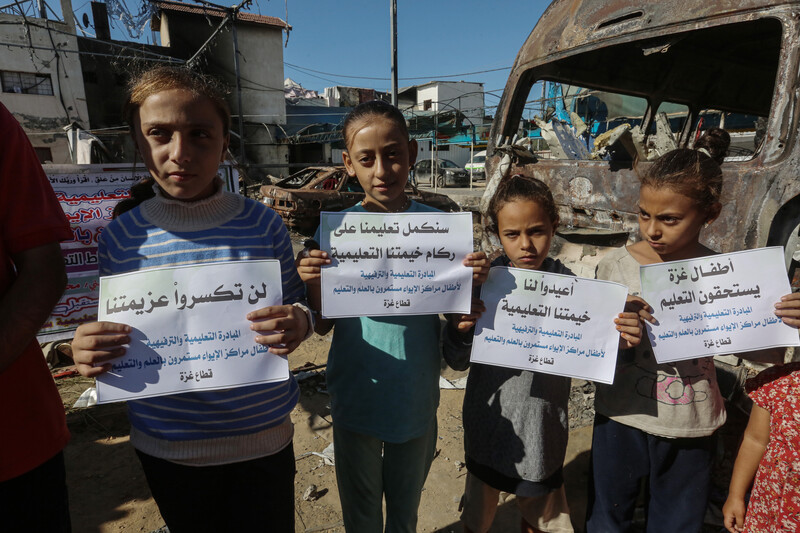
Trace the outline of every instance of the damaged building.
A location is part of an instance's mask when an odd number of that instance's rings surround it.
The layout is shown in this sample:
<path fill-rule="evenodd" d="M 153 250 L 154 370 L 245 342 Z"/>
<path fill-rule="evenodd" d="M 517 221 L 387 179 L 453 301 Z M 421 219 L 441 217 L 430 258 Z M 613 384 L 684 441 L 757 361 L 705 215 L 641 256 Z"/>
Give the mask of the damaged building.
<path fill-rule="evenodd" d="M 26 16 L 25 10 L 13 5 L 0 13 L 0 43 L 6 47 L 0 62 L 1 99 L 21 123 L 31 139 L 42 162 L 65 163 L 133 162 L 134 152 L 121 116 L 121 108 L 130 72 L 158 64 L 186 64 L 224 80 L 231 88 L 229 101 L 233 114 L 231 152 L 237 161 L 259 173 L 259 167 L 276 167 L 279 172 L 288 173 L 289 149 L 277 139 L 286 120 L 283 84 L 283 38 L 292 28 L 281 19 L 223 8 L 216 8 L 166 0 L 149 2 L 152 30 L 161 45 L 148 45 L 111 39 L 106 3 L 92 2 L 94 38 L 77 36 L 74 16 L 68 16 L 62 21 L 47 19 L 44 12 L 38 17 Z M 69 0 L 62 0 L 61 12 L 72 14 L 74 9 Z"/>
<path fill-rule="evenodd" d="M 287 122 L 283 83 L 283 37 L 291 30 L 291 26 L 279 18 L 185 3 L 163 0 L 150 2 L 156 10 L 150 27 L 158 33 L 161 46 L 169 50 L 171 56 L 184 60 L 225 81 L 231 89 L 230 101 L 233 117 L 231 151 L 240 163 L 257 168 L 257 164 L 288 165 L 289 155 L 287 146 L 276 141 L 281 126 Z M 277 166 L 274 171 L 288 173 L 288 167 Z"/>
<path fill-rule="evenodd" d="M 4 47 L 0 64 L 0 99 L 25 129 L 41 162 L 69 163 L 76 160 L 71 146 L 77 138 L 78 130 L 91 128 L 91 124 L 83 82 L 74 20 L 71 16 L 64 21 L 47 19 L 43 10 L 38 17 L 28 17 L 6 11 L 0 12 L 0 43 Z M 70 0 L 63 0 L 62 11 L 72 13 Z"/>

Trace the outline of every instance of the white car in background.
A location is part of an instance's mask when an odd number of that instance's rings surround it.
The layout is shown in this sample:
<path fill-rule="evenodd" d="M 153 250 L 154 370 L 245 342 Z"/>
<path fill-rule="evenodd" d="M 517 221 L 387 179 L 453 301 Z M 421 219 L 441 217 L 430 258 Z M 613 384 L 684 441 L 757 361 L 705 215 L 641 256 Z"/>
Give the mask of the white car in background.
<path fill-rule="evenodd" d="M 474 154 L 472 161 L 471 161 L 465 165 L 465 169 L 468 173 L 472 172 L 472 179 L 485 179 L 485 167 L 486 151 L 484 150 Z"/>

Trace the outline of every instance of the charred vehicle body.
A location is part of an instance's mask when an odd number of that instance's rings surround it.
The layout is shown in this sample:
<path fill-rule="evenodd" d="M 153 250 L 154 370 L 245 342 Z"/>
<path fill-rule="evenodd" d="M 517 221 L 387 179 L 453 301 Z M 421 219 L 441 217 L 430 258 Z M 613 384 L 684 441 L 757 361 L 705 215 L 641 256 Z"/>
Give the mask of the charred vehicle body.
<path fill-rule="evenodd" d="M 365 198 L 365 194 L 357 179 L 348 175 L 344 166 L 331 166 L 329 167 L 309 167 L 290 176 L 272 185 L 265 185 L 261 187 L 262 202 L 270 207 L 280 215 L 288 227 L 311 233 L 318 227 L 320 211 L 338 211 L 351 207 Z M 447 196 L 419 190 L 409 183 L 406 187 L 406 194 L 413 200 L 444 211 L 459 211 L 458 205 Z"/>
<path fill-rule="evenodd" d="M 722 252 L 772 245 L 784 245 L 794 288 L 798 287 L 797 262 L 791 259 L 797 248 L 800 219 L 800 141 L 797 136 L 800 113 L 800 1 L 729 0 L 710 2 L 706 0 L 610 1 L 553 0 L 522 47 L 511 72 L 492 127 L 486 164 L 488 184 L 482 203 L 484 210 L 500 179 L 516 172 L 539 178 L 552 188 L 561 216 L 560 235 L 569 241 L 572 236 L 592 245 L 607 243 L 609 236 L 616 236 L 623 242 L 639 239 L 636 208 L 639 190 L 637 173 L 646 169 L 652 159 L 673 148 L 690 146 L 710 126 L 720 126 L 731 132 L 733 148 L 722 167 L 725 179 L 722 216 L 702 234 L 706 245 Z M 534 145 L 530 131 L 539 131 L 547 146 Z"/>

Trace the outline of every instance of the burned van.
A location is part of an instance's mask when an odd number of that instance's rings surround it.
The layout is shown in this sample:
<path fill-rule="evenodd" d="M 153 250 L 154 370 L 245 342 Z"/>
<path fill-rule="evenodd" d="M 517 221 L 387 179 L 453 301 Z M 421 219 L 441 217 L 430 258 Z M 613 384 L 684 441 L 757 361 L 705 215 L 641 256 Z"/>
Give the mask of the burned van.
<path fill-rule="evenodd" d="M 770 245 L 785 245 L 794 286 L 798 287 L 797 262 L 791 259 L 797 248 L 800 219 L 800 144 L 798 126 L 800 111 L 800 1 L 760 0 L 652 0 L 641 2 L 621 1 L 555 0 L 545 12 L 518 53 L 496 114 L 488 146 L 486 203 L 501 178 L 517 172 L 544 180 L 553 190 L 563 224 L 558 233 L 567 241 L 602 244 L 614 239 L 638 240 L 636 208 L 639 188 L 637 175 L 656 157 L 676 147 L 690 147 L 703 131 L 712 126 L 724 127 L 732 136 L 732 145 L 722 169 L 724 173 L 723 210 L 719 219 L 703 233 L 706 245 L 723 252 Z"/>

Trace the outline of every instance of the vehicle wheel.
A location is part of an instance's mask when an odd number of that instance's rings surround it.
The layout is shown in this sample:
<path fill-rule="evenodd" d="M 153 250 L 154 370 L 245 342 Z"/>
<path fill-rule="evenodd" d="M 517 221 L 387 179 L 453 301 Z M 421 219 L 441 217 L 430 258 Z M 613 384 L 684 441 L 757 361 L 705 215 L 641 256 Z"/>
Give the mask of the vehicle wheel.
<path fill-rule="evenodd" d="M 445 180 L 444 176 L 438 176 L 437 175 L 436 180 L 437 187 L 444 188 L 445 186 Z"/>

